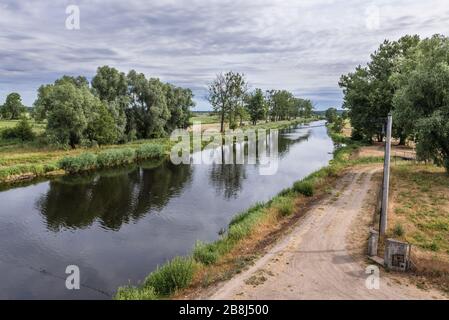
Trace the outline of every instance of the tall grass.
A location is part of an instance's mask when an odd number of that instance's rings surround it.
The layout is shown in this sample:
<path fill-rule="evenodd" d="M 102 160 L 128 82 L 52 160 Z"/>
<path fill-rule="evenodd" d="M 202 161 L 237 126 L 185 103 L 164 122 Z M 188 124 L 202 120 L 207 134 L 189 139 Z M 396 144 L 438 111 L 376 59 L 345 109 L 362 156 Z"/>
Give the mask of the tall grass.
<path fill-rule="evenodd" d="M 301 180 L 303 181 L 298 181 L 294 183 L 293 188 L 294 191 L 298 193 L 302 194 L 308 197 L 309 197 L 313 196 L 314 192 L 314 186 L 312 182 L 310 181 L 305 181 Z"/>
<path fill-rule="evenodd" d="M 98 154 L 97 159 L 97 165 L 102 168 L 117 166 L 122 165 L 129 164 L 134 162 L 136 158 L 136 152 L 132 149 L 126 148 L 124 149 L 112 149 Z"/>
<path fill-rule="evenodd" d="M 150 287 L 146 287 L 138 288 L 130 286 L 125 286 L 119 288 L 116 294 L 115 299 L 120 300 L 156 300 L 158 297 L 156 293 L 155 292 L 154 288 Z"/>
<path fill-rule="evenodd" d="M 163 157 L 165 153 L 164 152 L 164 148 L 162 145 L 154 144 L 144 144 L 136 150 L 136 155 L 138 160 L 157 159 L 159 159 Z"/>
<path fill-rule="evenodd" d="M 47 164 L 22 164 L 10 166 L 8 167 L 0 168 L 0 179 L 5 180 L 13 176 L 23 175 L 28 174 L 36 176 L 40 176 L 53 171 L 57 170 L 58 168 L 57 164 L 53 163 L 49 163 Z"/>
<path fill-rule="evenodd" d="M 85 153 L 75 156 L 67 156 L 59 161 L 59 167 L 70 174 L 93 170 L 99 168 L 105 168 L 129 164 L 133 163 L 138 160 L 155 159 L 161 159 L 164 155 L 164 146 L 156 144 L 144 144 L 135 150 L 131 148 L 113 149 L 107 150 L 97 154 L 89 153 Z"/>
<path fill-rule="evenodd" d="M 189 257 L 175 257 L 175 258 L 153 272 L 147 277 L 144 284 L 144 288 L 153 288 L 155 293 L 159 296 L 167 296 L 182 288 L 186 288 L 192 281 L 195 268 L 195 263 L 193 259 Z"/>
<path fill-rule="evenodd" d="M 78 173 L 84 171 L 94 170 L 97 166 L 97 155 L 90 153 L 84 153 L 77 156 L 67 156 L 60 160 L 59 165 L 60 168 L 70 173 Z"/>

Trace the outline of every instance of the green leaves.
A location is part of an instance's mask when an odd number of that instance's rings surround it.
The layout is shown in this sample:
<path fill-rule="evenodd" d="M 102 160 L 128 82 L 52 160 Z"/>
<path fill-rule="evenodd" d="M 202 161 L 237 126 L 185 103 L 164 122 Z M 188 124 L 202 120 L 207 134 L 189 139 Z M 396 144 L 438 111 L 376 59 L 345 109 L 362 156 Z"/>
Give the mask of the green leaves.
<path fill-rule="evenodd" d="M 147 79 L 144 74 L 132 70 L 126 75 L 111 67 L 105 66 L 98 68 L 97 73 L 92 80 L 92 89 L 85 77 L 78 77 L 64 76 L 51 85 L 41 86 L 38 91 L 38 97 L 34 103 L 36 120 L 48 119 L 47 134 L 50 142 L 57 145 L 75 147 L 80 144 L 87 145 L 102 145 L 126 142 L 131 139 L 144 139 L 164 136 L 176 128 L 187 128 L 190 115 L 190 108 L 194 106 L 193 95 L 190 90 L 181 88 L 162 82 L 156 78 Z"/>
<path fill-rule="evenodd" d="M 15 119 L 19 119 L 21 115 L 21 114 L 25 112 L 25 108 L 22 103 L 21 96 L 17 93 L 12 92 L 8 95 L 4 104 L 4 105 L 0 106 L 0 117 L 7 120 Z"/>
<path fill-rule="evenodd" d="M 398 88 L 394 98 L 395 115 L 408 133 L 416 138 L 417 146 L 417 155 L 422 160 L 432 160 L 435 164 L 444 166 L 449 173 L 449 93 L 448 89 L 449 77 L 449 39 L 443 36 L 436 35 L 431 38 L 422 40 L 412 53 L 397 65 L 398 72 L 395 76 L 395 82 Z"/>

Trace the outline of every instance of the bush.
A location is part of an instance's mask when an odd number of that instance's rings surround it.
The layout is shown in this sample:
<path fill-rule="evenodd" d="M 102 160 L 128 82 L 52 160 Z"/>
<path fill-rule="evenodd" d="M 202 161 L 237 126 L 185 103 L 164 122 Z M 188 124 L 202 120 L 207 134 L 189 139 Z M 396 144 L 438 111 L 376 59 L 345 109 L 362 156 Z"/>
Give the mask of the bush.
<path fill-rule="evenodd" d="M 140 288 L 130 286 L 126 286 L 124 287 L 120 287 L 117 292 L 115 298 L 117 300 L 156 300 L 157 298 L 154 288 L 150 287 L 151 286 Z"/>
<path fill-rule="evenodd" d="M 59 165 L 60 168 L 70 173 L 77 173 L 82 171 L 86 171 L 94 169 L 97 167 L 97 158 L 94 154 L 90 153 L 84 153 L 78 156 L 67 156 L 60 160 Z"/>
<path fill-rule="evenodd" d="M 164 153 L 164 148 L 162 145 L 152 144 L 145 144 L 141 146 L 136 150 L 136 155 L 138 160 L 153 159 L 159 159 L 163 157 Z"/>
<path fill-rule="evenodd" d="M 15 126 L 16 127 L 4 129 L 1 134 L 2 138 L 5 139 L 19 139 L 22 141 L 30 141 L 34 140 L 35 136 L 35 135 L 29 122 L 24 116 Z"/>
<path fill-rule="evenodd" d="M 403 226 L 401 224 L 397 223 L 394 228 L 393 231 L 394 235 L 399 237 L 403 236 L 405 232 Z"/>
<path fill-rule="evenodd" d="M 167 296 L 173 293 L 177 290 L 187 287 L 192 282 L 195 265 L 194 260 L 191 258 L 175 257 L 175 258 L 153 272 L 146 278 L 144 287 L 153 287 L 157 295 Z"/>
<path fill-rule="evenodd" d="M 308 197 L 313 196 L 314 192 L 314 187 L 312 183 L 313 182 L 307 181 L 297 181 L 299 182 L 295 182 L 293 186 L 293 190 L 298 193 L 302 194 Z"/>
<path fill-rule="evenodd" d="M 278 197 L 274 202 L 274 206 L 282 216 L 286 216 L 292 214 L 294 210 L 294 207 L 292 199 L 287 197 Z"/>
<path fill-rule="evenodd" d="M 202 263 L 205 265 L 209 265 L 214 263 L 218 260 L 219 256 L 219 253 L 217 249 L 217 246 L 213 244 L 206 244 L 202 242 L 198 241 L 195 246 L 193 253 L 193 258 L 194 256 L 195 261 Z"/>
<path fill-rule="evenodd" d="M 97 162 L 98 166 L 103 168 L 108 167 L 116 166 L 133 163 L 136 157 L 136 154 L 134 150 L 128 148 L 126 149 L 114 149 L 110 150 L 100 153 L 97 157 Z"/>

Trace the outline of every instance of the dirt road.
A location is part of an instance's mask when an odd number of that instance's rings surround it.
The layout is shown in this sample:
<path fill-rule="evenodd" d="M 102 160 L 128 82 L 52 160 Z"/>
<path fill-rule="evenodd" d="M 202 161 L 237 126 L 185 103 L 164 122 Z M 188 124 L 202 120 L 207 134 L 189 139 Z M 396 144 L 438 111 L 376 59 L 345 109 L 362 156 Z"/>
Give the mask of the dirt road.
<path fill-rule="evenodd" d="M 436 299 L 447 298 L 437 291 L 430 290 L 426 291 L 420 289 L 403 278 L 398 279 L 381 271 L 379 289 L 367 289 L 365 282 L 368 276 L 365 272 L 366 263 L 361 254 L 357 258 L 357 250 L 364 246 L 364 241 L 354 246 L 354 233 L 356 239 L 358 231 L 364 238 L 372 212 L 365 207 L 366 202 L 375 198 L 373 175 L 380 167 L 369 166 L 356 169 L 346 174 L 340 181 L 334 193 L 313 207 L 289 234 L 271 249 L 249 269 L 230 280 L 216 290 L 209 298 L 214 299 Z"/>

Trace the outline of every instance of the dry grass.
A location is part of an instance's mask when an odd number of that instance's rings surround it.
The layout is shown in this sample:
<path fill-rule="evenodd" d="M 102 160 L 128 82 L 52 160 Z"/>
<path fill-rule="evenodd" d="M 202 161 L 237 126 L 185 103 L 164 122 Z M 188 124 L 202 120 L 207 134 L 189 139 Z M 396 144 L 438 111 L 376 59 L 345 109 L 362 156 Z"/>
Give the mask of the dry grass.
<path fill-rule="evenodd" d="M 430 165 L 418 165 L 409 163 L 392 167 L 391 184 L 391 193 L 389 231 L 390 236 L 412 243 L 412 255 L 417 275 L 423 275 L 436 282 L 448 291 L 449 285 L 449 175 L 441 168 Z"/>

